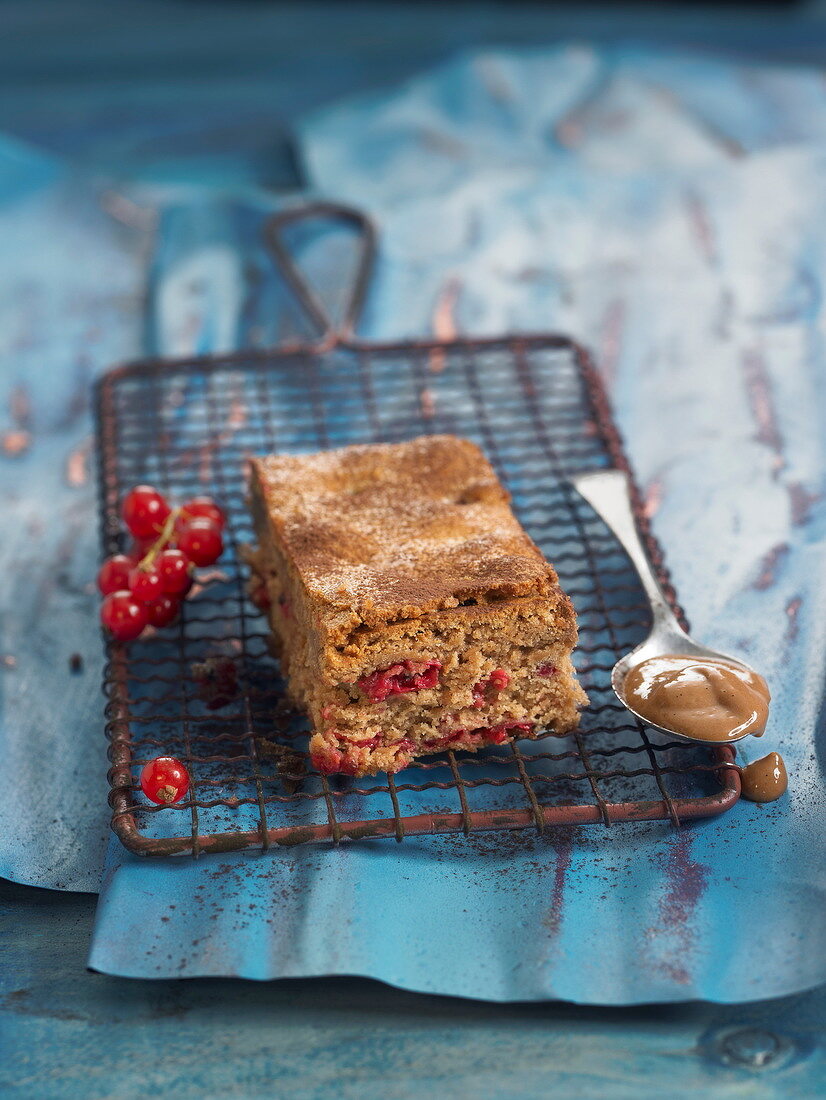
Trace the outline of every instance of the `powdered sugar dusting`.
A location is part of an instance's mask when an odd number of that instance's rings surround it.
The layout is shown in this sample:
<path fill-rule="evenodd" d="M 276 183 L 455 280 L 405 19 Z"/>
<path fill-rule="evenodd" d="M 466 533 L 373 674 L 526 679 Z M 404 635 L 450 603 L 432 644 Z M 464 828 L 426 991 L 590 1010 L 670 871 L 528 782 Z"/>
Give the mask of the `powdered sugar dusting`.
<path fill-rule="evenodd" d="M 295 565 L 309 593 L 322 602 L 335 607 L 395 615 L 399 610 L 451 606 L 467 598 L 512 596 L 550 591 L 557 578 L 514 517 L 505 493 L 488 461 L 473 443 L 450 436 L 425 436 L 406 443 L 352 447 L 310 455 L 273 456 L 253 462 L 253 472 L 269 510 L 270 532 L 261 535 L 273 538 Z"/>

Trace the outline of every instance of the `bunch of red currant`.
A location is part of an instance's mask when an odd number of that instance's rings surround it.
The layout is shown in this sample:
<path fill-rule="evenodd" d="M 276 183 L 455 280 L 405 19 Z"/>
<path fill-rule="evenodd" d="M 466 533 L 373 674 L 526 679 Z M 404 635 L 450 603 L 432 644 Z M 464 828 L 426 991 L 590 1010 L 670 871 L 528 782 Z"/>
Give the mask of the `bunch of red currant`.
<path fill-rule="evenodd" d="M 226 520 L 221 508 L 208 496 L 198 496 L 173 509 L 158 490 L 141 484 L 130 491 L 123 501 L 122 519 L 135 540 L 130 553 L 113 555 L 104 561 L 96 580 L 104 598 L 100 613 L 101 623 L 117 640 L 128 641 L 137 638 L 147 626 L 162 627 L 174 622 L 181 602 L 191 588 L 193 567 L 212 565 L 223 553 L 222 533 Z"/>

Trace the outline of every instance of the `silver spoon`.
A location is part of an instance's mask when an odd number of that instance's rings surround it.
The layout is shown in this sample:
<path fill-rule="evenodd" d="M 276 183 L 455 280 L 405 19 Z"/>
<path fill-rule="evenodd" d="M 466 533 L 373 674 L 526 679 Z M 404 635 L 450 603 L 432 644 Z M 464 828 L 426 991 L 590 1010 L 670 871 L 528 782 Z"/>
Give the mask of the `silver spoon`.
<path fill-rule="evenodd" d="M 680 626 L 657 579 L 638 532 L 631 505 L 630 489 L 627 475 L 621 469 L 575 475 L 570 481 L 621 543 L 632 563 L 649 600 L 653 618 L 651 631 L 645 641 L 617 661 L 612 670 L 612 687 L 619 701 L 641 720 L 672 737 L 694 743 L 710 744 L 706 741 L 652 723 L 630 706 L 625 695 L 624 684 L 629 672 L 649 658 L 677 654 L 706 659 L 717 659 L 754 674 L 754 670 L 741 661 L 697 643 Z M 745 732 L 739 736 L 726 739 L 725 744 L 731 744 L 750 734 Z"/>

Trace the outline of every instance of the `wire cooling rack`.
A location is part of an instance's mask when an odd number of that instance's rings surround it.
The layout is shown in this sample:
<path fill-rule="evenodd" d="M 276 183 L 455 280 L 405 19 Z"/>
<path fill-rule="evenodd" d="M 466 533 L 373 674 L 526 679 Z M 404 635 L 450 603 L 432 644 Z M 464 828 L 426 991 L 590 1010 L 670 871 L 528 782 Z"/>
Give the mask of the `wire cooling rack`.
<path fill-rule="evenodd" d="M 104 684 L 114 830 L 129 850 L 154 855 L 223 851 L 316 841 L 417 834 L 663 819 L 673 822 L 721 813 L 737 801 L 740 786 L 730 747 L 711 749 L 669 740 L 633 717 L 612 695 L 609 672 L 617 658 L 641 641 L 650 626 L 647 604 L 635 573 L 614 537 L 566 480 L 573 472 L 628 466 L 598 375 L 581 347 L 555 335 L 369 345 L 349 337 L 367 285 L 373 242 L 371 227 L 351 211 L 317 206 L 275 219 L 270 239 L 286 279 L 322 335 L 315 345 L 208 358 L 145 361 L 111 371 L 97 384 L 96 401 L 104 555 L 120 549 L 119 501 L 133 485 L 149 481 L 175 500 L 209 490 L 228 512 L 227 550 L 217 566 L 202 573 L 177 625 L 127 645 L 109 642 Z M 556 569 L 577 610 L 581 640 L 574 661 L 591 702 L 577 731 L 563 737 L 547 735 L 475 754 L 447 753 L 416 761 L 398 775 L 355 779 L 318 775 L 308 761 L 306 720 L 287 707 L 277 665 L 268 649 L 266 620 L 248 599 L 241 545 L 254 539 L 245 503 L 245 459 L 274 451 L 305 452 L 353 443 L 400 441 L 421 434 L 446 432 L 469 438 L 483 447 L 512 496 L 516 514 Z M 362 261 L 342 327 L 335 330 L 291 263 L 279 235 L 285 220 L 310 214 L 349 218 L 362 233 Z M 175 755 L 188 766 L 192 782 L 187 799 L 173 806 L 155 806 L 143 798 L 137 778 L 143 763 L 158 755 Z M 238 679 L 219 699 L 204 689 L 202 665 L 220 660 Z M 661 580 L 676 608 L 672 590 L 634 489 L 637 521 Z"/>

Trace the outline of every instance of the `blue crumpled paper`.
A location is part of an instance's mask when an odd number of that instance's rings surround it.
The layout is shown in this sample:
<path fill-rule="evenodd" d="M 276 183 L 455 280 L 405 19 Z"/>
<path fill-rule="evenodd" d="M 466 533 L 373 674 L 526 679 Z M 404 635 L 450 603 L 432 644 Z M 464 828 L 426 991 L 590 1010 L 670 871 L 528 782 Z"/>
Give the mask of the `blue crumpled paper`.
<path fill-rule="evenodd" d="M 111 840 L 90 964 L 109 973 L 139 976 L 366 974 L 407 988 L 503 1000 L 560 997 L 593 1004 L 701 998 L 734 1001 L 789 993 L 824 981 L 823 711 L 824 621 L 824 380 L 821 291 L 825 263 L 821 188 L 823 95 L 819 74 L 752 69 L 720 61 L 563 46 L 546 52 L 469 55 L 389 95 L 364 97 L 312 119 L 302 130 L 302 154 L 316 189 L 367 208 L 378 220 L 382 242 L 379 270 L 362 331 L 372 337 L 551 328 L 568 331 L 594 348 L 683 601 L 699 637 L 742 654 L 767 673 L 776 699 L 766 741 L 745 747 L 745 758 L 779 747 L 793 774 L 789 796 L 767 807 L 741 803 L 723 818 L 674 830 L 661 825 L 597 827 L 518 837 L 437 838 L 179 861 L 140 862 Z M 152 331 L 166 352 L 260 339 L 273 319 L 240 285 L 241 273 L 262 262 L 256 220 L 231 203 L 195 214 L 187 207 L 168 214 L 162 239 L 188 242 L 159 254 L 153 270 Z M 754 934 L 761 934 L 761 967 L 752 967 Z M 209 308 L 192 306 L 193 282 Z"/>
<path fill-rule="evenodd" d="M 4 288 L 0 308 L 0 695 L 0 874 L 18 881 L 55 888 L 96 891 L 108 839 L 106 800 L 108 790 L 100 743 L 102 655 L 93 580 L 99 544 L 89 403 L 91 380 L 115 360 L 135 356 L 141 348 L 146 232 L 131 221 L 136 211 L 112 190 L 76 176 L 64 163 L 4 136 L 0 141 L 0 284 Z M 82 655 L 83 667 L 72 671 L 72 654 Z"/>

